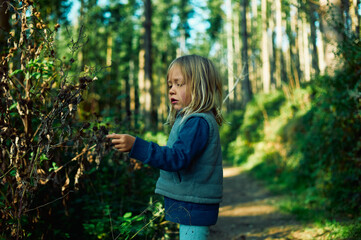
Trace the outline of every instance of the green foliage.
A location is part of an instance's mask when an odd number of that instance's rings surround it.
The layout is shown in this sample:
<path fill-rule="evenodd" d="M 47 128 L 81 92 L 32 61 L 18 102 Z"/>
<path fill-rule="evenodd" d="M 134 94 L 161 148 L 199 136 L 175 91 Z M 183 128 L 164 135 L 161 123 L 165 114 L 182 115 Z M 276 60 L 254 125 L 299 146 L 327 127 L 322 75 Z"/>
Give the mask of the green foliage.
<path fill-rule="evenodd" d="M 156 179 L 158 175 L 154 169 L 148 168 L 140 168 L 136 165 L 132 168 L 130 163 L 120 158 L 119 154 L 115 154 L 109 162 L 101 164 L 101 169 L 91 174 L 88 178 L 83 180 L 83 187 L 77 195 L 73 216 L 83 216 L 75 220 L 82 226 L 82 230 L 71 229 L 72 234 L 76 233 L 80 236 L 87 236 L 88 239 L 129 239 L 134 236 L 134 239 L 141 239 L 147 236 L 155 236 L 162 233 L 163 228 L 158 226 L 163 220 L 162 209 L 162 204 L 159 200 L 153 201 L 154 189 Z M 95 188 L 98 191 L 94 192 Z"/>
<path fill-rule="evenodd" d="M 361 216 L 361 170 L 360 166 L 361 144 L 361 94 L 360 68 L 355 62 L 360 62 L 361 42 L 351 37 L 339 48 L 340 53 L 346 60 L 342 69 L 335 72 L 333 76 L 317 76 L 312 83 L 304 86 L 300 89 L 290 89 L 284 88 L 284 93 L 279 92 L 268 95 L 258 95 L 247 107 L 238 127 L 232 130 L 238 134 L 234 141 L 226 142 L 227 155 L 234 164 L 244 163 L 253 167 L 251 171 L 254 175 L 265 180 L 273 191 L 288 194 L 287 200 L 282 202 L 281 208 L 298 216 L 307 221 L 322 221 L 323 228 L 335 228 L 334 233 L 330 237 L 341 239 L 355 239 L 360 230 L 360 226 L 357 219 Z M 331 222 L 324 219 L 346 219 L 346 220 Z"/>
<path fill-rule="evenodd" d="M 41 18 L 35 4 L 32 11 L 26 11 L 30 5 L 10 6 L 10 11 L 15 11 L 12 28 L 21 31 L 9 35 L 8 44 L 13 47 L 6 50 L 0 61 L 0 106 L 1 110 L 0 121 L 1 163 L 0 209 L 1 213 L 0 230 L 0 238 L 11 239 L 93 239 L 128 238 L 141 239 L 145 236 L 163 236 L 166 224 L 159 225 L 163 221 L 162 204 L 159 200 L 152 202 L 154 188 L 157 175 L 156 171 L 145 167 L 121 154 L 108 155 L 112 147 L 105 138 L 109 128 L 117 132 L 130 131 L 130 119 L 113 119 L 118 112 L 115 104 L 106 117 L 99 116 L 99 109 L 94 109 L 99 93 L 85 92 L 94 85 L 100 86 L 105 83 L 98 83 L 95 76 L 106 78 L 106 72 L 99 61 L 99 67 L 92 67 L 92 63 L 78 67 L 76 57 L 86 44 L 86 34 L 82 29 L 75 38 L 63 39 L 69 51 L 61 51 L 64 55 L 60 56 L 54 47 L 58 25 L 51 29 Z M 120 94 L 119 103 L 123 103 L 126 98 Z M 112 81 L 112 87 L 118 83 Z M 84 98 L 88 99 L 81 106 Z M 99 106 L 107 105 L 102 102 Z M 21 28 L 17 25 L 29 27 Z"/>
<path fill-rule="evenodd" d="M 246 161 L 249 156 L 254 153 L 255 144 L 261 140 L 264 136 L 263 129 L 264 124 L 268 122 L 269 118 L 276 116 L 279 112 L 282 104 L 285 100 L 285 98 L 281 91 L 274 94 L 264 94 L 256 95 L 252 101 L 248 104 L 246 109 L 233 112 L 228 116 L 225 117 L 231 122 L 222 127 L 220 133 L 222 141 L 229 144 L 224 144 L 223 151 L 224 158 L 235 164 L 238 164 Z"/>

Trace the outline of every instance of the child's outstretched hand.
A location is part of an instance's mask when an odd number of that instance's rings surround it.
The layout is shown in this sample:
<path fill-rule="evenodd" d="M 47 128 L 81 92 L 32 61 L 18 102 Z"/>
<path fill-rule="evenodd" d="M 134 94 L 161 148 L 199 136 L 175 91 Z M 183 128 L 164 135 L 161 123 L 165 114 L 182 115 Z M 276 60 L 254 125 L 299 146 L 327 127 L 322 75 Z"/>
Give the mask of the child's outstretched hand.
<path fill-rule="evenodd" d="M 129 152 L 132 148 L 136 138 L 130 135 L 126 134 L 117 134 L 113 133 L 108 135 L 105 137 L 112 139 L 111 143 L 112 142 L 113 143 L 115 148 L 119 151 L 124 152 Z"/>

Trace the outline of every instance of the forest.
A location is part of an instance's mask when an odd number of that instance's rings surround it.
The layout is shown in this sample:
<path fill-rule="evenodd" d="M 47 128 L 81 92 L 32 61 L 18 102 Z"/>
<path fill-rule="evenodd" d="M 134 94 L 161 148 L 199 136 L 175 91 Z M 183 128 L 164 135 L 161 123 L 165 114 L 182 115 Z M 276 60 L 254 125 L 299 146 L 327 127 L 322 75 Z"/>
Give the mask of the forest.
<path fill-rule="evenodd" d="M 261 179 L 273 193 L 286 196 L 280 208 L 306 223 L 313 223 L 330 230 L 318 239 L 361 239 L 361 0 L 201 0 L 76 0 L 0 0 L 0 194 L 0 239 L 177 239 L 171 234 L 177 231 L 177 226 L 164 220 L 163 199 L 153 191 L 160 171 L 132 159 L 126 154 L 115 151 L 106 136 L 110 132 L 132 134 L 165 146 L 170 128 L 166 123 L 169 107 L 167 77 L 168 67 L 172 60 L 182 55 L 195 54 L 210 58 L 215 64 L 222 75 L 224 100 L 222 109 L 226 122 L 220 129 L 224 165 L 241 166 L 255 178 Z"/>

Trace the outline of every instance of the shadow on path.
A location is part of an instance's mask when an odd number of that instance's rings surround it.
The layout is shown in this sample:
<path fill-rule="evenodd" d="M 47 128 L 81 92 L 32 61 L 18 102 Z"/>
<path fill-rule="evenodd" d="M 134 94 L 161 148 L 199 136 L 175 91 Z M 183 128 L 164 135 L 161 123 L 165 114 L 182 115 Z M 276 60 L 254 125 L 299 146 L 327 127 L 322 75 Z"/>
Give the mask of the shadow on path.
<path fill-rule="evenodd" d="M 276 197 L 272 196 L 260 182 L 250 177 L 247 173 L 241 172 L 240 168 L 230 167 L 224 167 L 224 195 L 220 210 L 219 218 L 217 224 L 211 227 L 211 233 L 210 240 L 240 240 L 245 239 L 249 240 L 272 239 L 287 239 L 291 232 L 299 227 L 298 223 L 291 216 L 280 213 L 270 202 L 277 201 Z"/>

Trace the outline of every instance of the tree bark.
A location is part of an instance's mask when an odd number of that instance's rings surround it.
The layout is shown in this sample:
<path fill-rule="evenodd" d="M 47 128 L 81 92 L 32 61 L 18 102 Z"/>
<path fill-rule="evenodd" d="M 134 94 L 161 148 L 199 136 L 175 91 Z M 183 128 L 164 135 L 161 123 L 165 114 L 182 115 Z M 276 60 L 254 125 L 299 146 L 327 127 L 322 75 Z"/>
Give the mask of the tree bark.
<path fill-rule="evenodd" d="M 302 33 L 302 40 L 303 48 L 302 46 L 303 51 L 304 73 L 303 75 L 306 82 L 310 81 L 310 64 L 309 45 L 308 30 L 308 26 L 307 22 L 306 13 L 302 11 L 301 14 Z"/>
<path fill-rule="evenodd" d="M 319 63 L 318 54 L 317 38 L 317 34 L 316 21 L 317 21 L 316 14 L 317 7 L 315 4 L 311 3 L 310 4 L 309 10 L 310 22 L 311 37 L 312 49 L 312 66 L 314 74 L 317 75 L 320 73 Z"/>
<path fill-rule="evenodd" d="M 244 65 L 244 77 L 242 86 L 243 98 L 243 106 L 247 106 L 246 105 L 252 98 L 252 91 L 249 76 L 248 55 L 248 43 L 247 22 L 247 10 L 248 0 L 242 0 L 241 3 L 242 26 L 242 61 Z"/>
<path fill-rule="evenodd" d="M 241 78 L 242 70 L 242 63 L 241 50 L 240 29 L 239 30 L 240 23 L 240 18 L 239 20 L 240 15 L 238 14 L 240 11 L 240 6 L 237 2 L 236 4 L 235 11 L 233 22 L 234 30 L 233 34 L 234 42 L 235 62 L 235 72 L 236 74 L 235 79 L 237 79 Z M 238 84 L 235 88 L 235 100 L 237 103 L 241 102 L 241 98 L 242 94 L 241 84 Z"/>
<path fill-rule="evenodd" d="M 281 65 L 282 57 L 282 17 L 281 4 L 281 0 L 275 0 L 275 13 L 276 23 L 275 30 L 276 34 L 275 61 L 275 78 L 276 88 L 279 88 L 281 85 L 281 81 L 282 63 Z"/>
<path fill-rule="evenodd" d="M 232 36 L 233 38 L 232 31 L 232 4 L 231 0 L 226 0 L 226 17 L 227 19 L 226 24 L 227 44 L 227 64 L 228 74 L 227 72 L 228 80 L 228 90 L 230 94 L 229 95 L 229 102 L 232 107 L 234 100 L 234 92 L 230 92 L 233 90 L 234 84 L 234 72 L 233 68 L 234 60 L 233 51 L 234 53 L 233 45 L 233 41 Z"/>
<path fill-rule="evenodd" d="M 148 122 L 148 126 L 152 129 L 156 129 L 157 123 L 157 113 L 154 95 L 154 89 L 152 75 L 152 45 L 151 32 L 152 21 L 151 19 L 152 15 L 152 11 L 151 0 L 145 0 L 145 38 L 144 42 L 145 48 L 145 56 L 144 54 L 145 62 L 144 70 L 145 78 L 145 88 L 146 92 L 145 95 L 146 107 L 146 111 L 150 113 L 150 118 Z"/>
<path fill-rule="evenodd" d="M 323 25 L 322 32 L 324 40 L 325 63 L 326 67 L 325 72 L 332 76 L 334 72 L 338 65 L 337 57 L 336 57 L 335 53 L 337 50 L 337 43 L 343 41 L 343 37 L 341 33 L 342 29 L 338 28 L 343 26 L 343 21 L 341 4 L 341 0 L 320 0 L 320 11 Z"/>
<path fill-rule="evenodd" d="M 267 0 L 262 0 L 261 2 L 261 6 L 262 26 L 262 45 L 261 49 L 262 53 L 262 74 L 263 90 L 266 94 L 270 92 L 270 64 L 269 60 L 268 41 L 269 41 L 267 31 L 268 28 L 267 23 Z"/>

